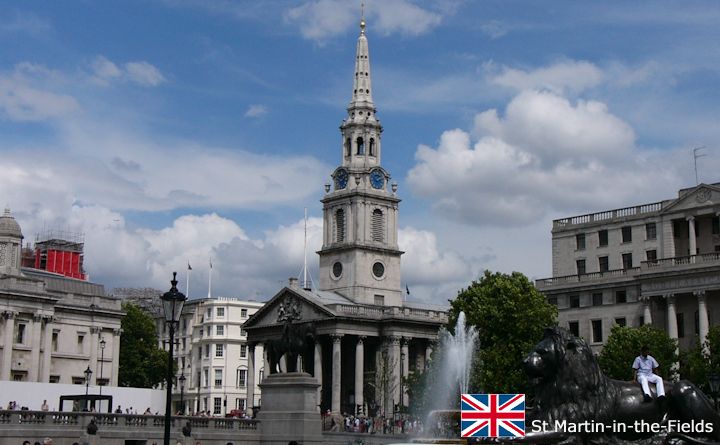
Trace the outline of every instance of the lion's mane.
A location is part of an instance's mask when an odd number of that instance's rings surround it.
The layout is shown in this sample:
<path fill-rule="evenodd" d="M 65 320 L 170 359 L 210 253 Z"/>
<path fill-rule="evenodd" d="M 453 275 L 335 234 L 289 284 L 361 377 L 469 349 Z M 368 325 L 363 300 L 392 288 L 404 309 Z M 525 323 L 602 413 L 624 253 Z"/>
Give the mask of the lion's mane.
<path fill-rule="evenodd" d="M 612 420 L 619 389 L 600 369 L 598 361 L 584 340 L 576 337 L 565 329 L 556 327 L 547 329 L 542 343 L 553 345 L 549 352 L 553 360 L 550 379 L 547 375 L 536 385 L 535 400 L 535 408 L 530 417 L 551 422 L 558 420 L 566 420 L 570 422 L 579 422 L 592 420 L 603 422 Z"/>

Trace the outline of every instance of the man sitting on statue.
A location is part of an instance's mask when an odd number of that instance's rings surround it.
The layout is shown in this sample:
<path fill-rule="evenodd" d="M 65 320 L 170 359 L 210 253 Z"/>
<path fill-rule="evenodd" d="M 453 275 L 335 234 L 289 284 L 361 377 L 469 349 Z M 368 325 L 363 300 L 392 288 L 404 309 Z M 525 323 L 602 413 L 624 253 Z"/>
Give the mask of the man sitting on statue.
<path fill-rule="evenodd" d="M 655 383 L 658 401 L 664 400 L 665 396 L 664 386 L 662 378 L 655 372 L 659 366 L 657 361 L 650 355 L 649 346 L 642 346 L 640 355 L 636 357 L 632 366 L 634 373 L 634 382 L 639 382 L 642 387 L 644 395 L 644 403 L 652 402 L 652 397 L 650 392 L 649 383 Z"/>

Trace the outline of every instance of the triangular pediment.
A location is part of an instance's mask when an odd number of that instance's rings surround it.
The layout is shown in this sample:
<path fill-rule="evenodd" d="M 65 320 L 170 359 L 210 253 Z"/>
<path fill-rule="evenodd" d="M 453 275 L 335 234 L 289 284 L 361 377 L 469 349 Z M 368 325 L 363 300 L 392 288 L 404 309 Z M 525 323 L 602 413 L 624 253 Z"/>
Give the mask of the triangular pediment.
<path fill-rule="evenodd" d="M 688 210 L 720 204 L 720 187 L 706 184 L 701 184 L 691 189 L 682 196 L 663 208 L 662 213 L 677 212 L 677 211 Z"/>
<path fill-rule="evenodd" d="M 269 326 L 276 326 L 284 324 L 289 321 L 296 323 L 301 323 L 311 321 L 316 321 L 331 318 L 335 315 L 326 308 L 304 295 L 304 291 L 296 291 L 290 287 L 285 287 L 280 291 L 258 311 L 250 317 L 243 327 L 247 329 Z"/>

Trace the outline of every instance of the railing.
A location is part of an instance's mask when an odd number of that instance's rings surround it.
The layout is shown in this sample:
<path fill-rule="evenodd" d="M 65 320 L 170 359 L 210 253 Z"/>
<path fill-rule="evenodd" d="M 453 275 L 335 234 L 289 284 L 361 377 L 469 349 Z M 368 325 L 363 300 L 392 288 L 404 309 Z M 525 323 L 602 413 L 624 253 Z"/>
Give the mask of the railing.
<path fill-rule="evenodd" d="M 536 286 L 540 288 L 569 283 L 581 283 L 591 281 L 596 281 L 608 278 L 627 277 L 634 277 L 641 269 L 641 267 L 636 267 L 632 268 L 610 270 L 602 272 L 594 272 L 583 274 L 568 275 L 536 280 Z"/>
<path fill-rule="evenodd" d="M 439 308 L 435 310 L 409 307 L 401 307 L 397 306 L 389 307 L 356 305 L 338 304 L 328 305 L 330 309 L 342 314 L 364 317 L 375 319 L 389 318 L 426 319 L 437 320 L 444 323 L 447 322 L 447 311 Z"/>
<path fill-rule="evenodd" d="M 720 252 L 714 252 L 702 254 L 694 255 L 660 259 L 649 261 L 644 261 L 640 264 L 643 270 L 651 270 L 659 268 L 663 268 L 687 265 L 708 264 L 720 262 Z"/>
<path fill-rule="evenodd" d="M 10 425 L 26 425 L 41 429 L 45 426 L 52 428 L 61 425 L 66 425 L 76 427 L 87 424 L 92 418 L 101 429 L 163 429 L 165 424 L 165 416 L 104 413 L 76 412 L 53 412 L 18 410 L 0 410 L 0 424 L 5 428 Z M 258 430 L 259 420 L 215 417 L 174 416 L 171 419 L 173 427 L 180 427 L 189 422 L 193 430 L 199 429 L 204 430 L 235 430 L 254 434 Z"/>
<path fill-rule="evenodd" d="M 662 202 L 655 202 L 636 206 L 605 211 L 553 220 L 553 229 L 562 229 L 570 226 L 595 222 L 606 221 L 618 218 L 624 218 L 643 214 L 659 212 L 662 208 Z"/>

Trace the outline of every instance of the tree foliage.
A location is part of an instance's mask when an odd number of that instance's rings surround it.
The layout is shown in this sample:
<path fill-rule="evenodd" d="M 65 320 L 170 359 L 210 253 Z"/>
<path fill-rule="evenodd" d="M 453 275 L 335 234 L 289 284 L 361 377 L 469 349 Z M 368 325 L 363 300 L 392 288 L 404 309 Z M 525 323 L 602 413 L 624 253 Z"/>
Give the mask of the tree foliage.
<path fill-rule="evenodd" d="M 456 298 L 450 302 L 449 326 L 453 331 L 460 311 L 465 311 L 467 324 L 477 326 L 479 333 L 479 350 L 477 354 L 470 381 L 470 389 L 491 393 L 520 393 L 529 391 L 528 381 L 522 369 L 522 360 L 535 344 L 542 339 L 544 327 L 556 325 L 557 310 L 555 306 L 547 303 L 545 298 L 525 276 L 517 271 L 509 274 L 485 272 L 479 281 L 474 281 L 467 289 L 461 290 Z"/>
<path fill-rule="evenodd" d="M 119 371 L 119 386 L 146 388 L 154 387 L 165 380 L 168 357 L 168 352 L 159 348 L 155 324 L 152 316 L 132 303 L 124 303 L 123 308 L 125 315 L 121 321 L 122 331 L 120 346 Z"/>
<path fill-rule="evenodd" d="M 668 379 L 672 378 L 672 367 L 678 361 L 677 350 L 677 342 L 669 337 L 665 331 L 646 325 L 636 328 L 615 325 L 612 329 L 611 333 L 599 357 L 600 366 L 607 376 L 619 380 L 630 381 L 633 377 L 632 365 L 635 358 L 640 354 L 643 344 L 650 348 L 650 355 L 656 359 L 660 366 L 658 372 L 663 378 Z"/>
<path fill-rule="evenodd" d="M 680 373 L 682 378 L 691 381 L 707 393 L 709 390 L 708 382 L 709 378 L 712 373 L 720 374 L 720 324 L 710 329 L 706 340 L 702 345 L 697 338 L 694 347 L 682 353 L 680 359 Z"/>

